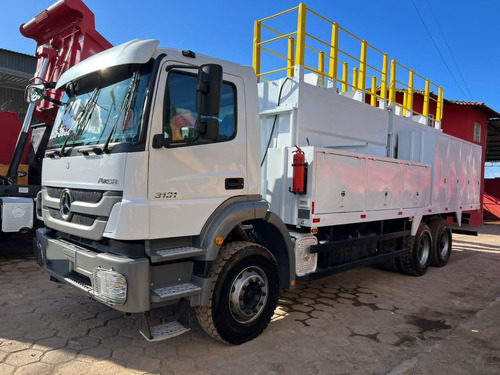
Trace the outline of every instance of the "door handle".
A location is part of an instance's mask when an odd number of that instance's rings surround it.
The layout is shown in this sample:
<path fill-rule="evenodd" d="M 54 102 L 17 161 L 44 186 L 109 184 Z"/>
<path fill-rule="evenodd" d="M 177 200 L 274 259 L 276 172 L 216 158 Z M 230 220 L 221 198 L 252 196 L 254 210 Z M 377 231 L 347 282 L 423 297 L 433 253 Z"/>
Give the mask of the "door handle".
<path fill-rule="evenodd" d="M 225 189 L 228 190 L 239 190 L 244 188 L 244 179 L 242 178 L 226 178 L 225 181 Z"/>

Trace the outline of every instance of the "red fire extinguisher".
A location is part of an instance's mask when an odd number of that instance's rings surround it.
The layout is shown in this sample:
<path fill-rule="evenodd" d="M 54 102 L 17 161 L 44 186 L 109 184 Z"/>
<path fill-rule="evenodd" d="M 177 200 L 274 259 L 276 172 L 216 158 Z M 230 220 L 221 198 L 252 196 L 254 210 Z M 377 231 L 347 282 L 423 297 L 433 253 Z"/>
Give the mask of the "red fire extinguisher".
<path fill-rule="evenodd" d="M 308 165 L 305 159 L 305 155 L 303 151 L 295 144 L 296 150 L 292 152 L 294 153 L 292 166 L 293 168 L 293 175 L 292 188 L 289 188 L 289 191 L 294 194 L 306 194 L 307 174 L 307 169 Z"/>

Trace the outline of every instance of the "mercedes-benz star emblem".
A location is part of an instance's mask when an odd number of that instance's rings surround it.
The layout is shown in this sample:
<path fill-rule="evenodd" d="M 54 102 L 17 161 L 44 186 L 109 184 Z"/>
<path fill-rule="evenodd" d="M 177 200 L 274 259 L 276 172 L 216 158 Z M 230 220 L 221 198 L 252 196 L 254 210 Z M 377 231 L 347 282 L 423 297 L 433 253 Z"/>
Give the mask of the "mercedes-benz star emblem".
<path fill-rule="evenodd" d="M 62 218 L 66 221 L 70 221 L 72 216 L 71 205 L 73 201 L 70 190 L 68 189 L 64 189 L 61 194 L 60 197 L 60 211 Z"/>

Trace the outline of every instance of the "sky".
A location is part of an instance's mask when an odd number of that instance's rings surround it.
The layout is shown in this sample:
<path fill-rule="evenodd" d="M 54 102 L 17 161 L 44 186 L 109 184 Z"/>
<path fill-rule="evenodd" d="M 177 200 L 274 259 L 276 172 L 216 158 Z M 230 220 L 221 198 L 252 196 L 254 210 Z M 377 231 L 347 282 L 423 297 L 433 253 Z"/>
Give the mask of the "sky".
<path fill-rule="evenodd" d="M 500 2 L 493 0 L 387 0 L 381 1 L 309 0 L 304 2 L 309 8 L 341 26 L 405 66 L 443 87 L 445 98 L 450 100 L 471 101 L 484 103 L 495 111 L 500 112 L 500 51 L 497 44 L 500 39 L 500 24 L 497 17 L 500 11 Z M 95 15 L 96 29 L 113 44 L 117 45 L 135 38 L 150 39 L 159 39 L 161 46 L 190 50 L 251 66 L 254 21 L 297 6 L 300 2 L 289 0 L 204 0 L 142 0 L 138 1 L 118 0 L 83 0 Z M 0 48 L 33 55 L 37 43 L 20 35 L 19 27 L 56 1 L 54 0 L 0 0 Z M 296 20 L 292 20 L 290 30 L 296 28 Z"/>

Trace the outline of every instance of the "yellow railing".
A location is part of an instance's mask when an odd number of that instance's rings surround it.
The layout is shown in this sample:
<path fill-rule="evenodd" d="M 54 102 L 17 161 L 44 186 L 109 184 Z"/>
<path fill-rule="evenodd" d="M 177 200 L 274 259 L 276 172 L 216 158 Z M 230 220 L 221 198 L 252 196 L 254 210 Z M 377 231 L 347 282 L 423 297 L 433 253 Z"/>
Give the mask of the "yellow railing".
<path fill-rule="evenodd" d="M 390 68 L 388 55 L 341 27 L 336 23 L 307 8 L 303 2 L 296 7 L 266 18 L 255 21 L 253 55 L 253 65 L 259 81 L 282 78 L 285 73 L 290 78 L 296 74 L 315 73 L 318 78 L 318 85 L 335 89 L 339 92 L 356 91 L 365 92 L 365 101 L 373 106 L 384 106 L 391 103 L 401 108 L 401 114 L 407 117 L 416 113 L 439 122 L 442 118 L 443 98 L 443 89 L 392 59 Z M 423 101 L 415 107 L 414 96 L 415 91 L 423 96 Z M 408 83 L 397 80 L 402 75 L 401 70 L 407 70 Z M 283 31 L 285 27 L 296 23 L 296 29 Z M 313 25 L 308 31 L 305 25 Z M 265 64 L 262 60 L 262 55 L 266 57 Z M 434 88 L 438 92 L 437 97 L 433 92 Z M 421 87 L 415 84 L 422 83 Z M 312 29 L 314 33 L 307 32 Z"/>
<path fill-rule="evenodd" d="M 394 60 L 391 60 L 391 83 L 389 93 L 389 102 L 394 103 L 402 109 L 402 113 L 405 117 L 410 114 L 415 114 L 430 118 L 435 114 L 434 120 L 440 122 L 443 114 L 443 89 L 428 79 L 418 74 Z M 417 107 L 414 102 L 415 93 L 424 99 Z M 407 83 L 399 80 L 398 76 L 407 74 L 408 79 Z M 436 90 L 438 94 L 436 96 L 431 89 Z M 417 89 L 414 87 L 423 87 L 423 90 Z M 401 98 L 397 98 L 398 94 L 400 94 Z M 421 85 L 417 85 L 418 81 Z"/>

